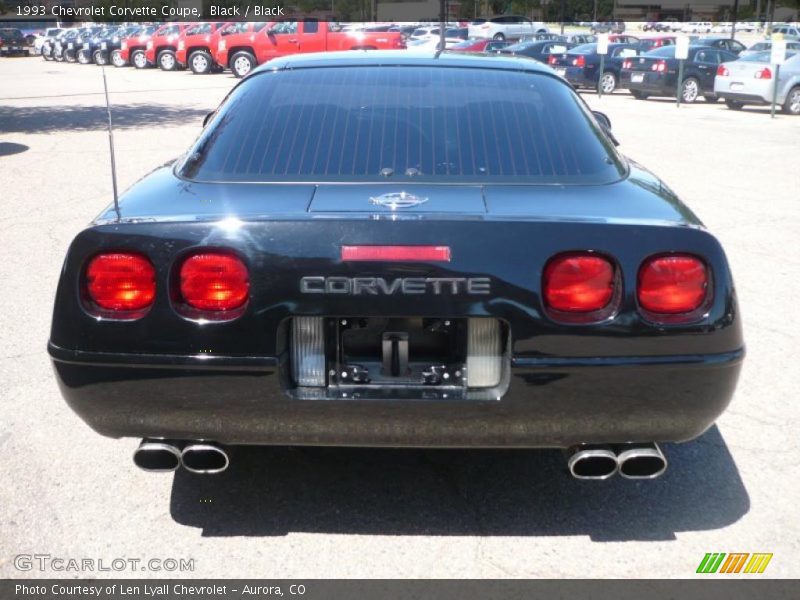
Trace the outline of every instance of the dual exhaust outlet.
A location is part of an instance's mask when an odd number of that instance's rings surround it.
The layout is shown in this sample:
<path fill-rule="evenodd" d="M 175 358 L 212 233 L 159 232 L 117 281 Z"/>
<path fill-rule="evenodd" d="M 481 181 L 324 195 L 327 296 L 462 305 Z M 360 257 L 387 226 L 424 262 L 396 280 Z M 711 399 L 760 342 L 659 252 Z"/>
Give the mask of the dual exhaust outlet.
<path fill-rule="evenodd" d="M 605 480 L 618 473 L 623 477 L 629 479 L 654 479 L 663 474 L 667 467 L 667 460 L 656 443 L 628 444 L 620 446 L 594 446 L 586 445 L 570 448 L 567 464 L 571 475 L 577 479 L 592 480 Z M 230 463 L 227 451 L 221 446 L 212 442 L 185 442 L 165 440 L 144 439 L 134 453 L 133 459 L 136 466 L 146 471 L 155 472 L 172 472 L 182 467 L 193 474 L 213 474 L 225 471 Z"/>
<path fill-rule="evenodd" d="M 657 443 L 647 443 L 645 444 L 627 444 L 618 446 L 602 445 L 594 446 L 586 445 L 573 447 L 568 452 L 568 467 L 571 475 L 577 479 L 592 480 L 605 480 L 618 473 L 623 477 L 629 479 L 655 479 L 664 473 L 667 467 L 667 461 Z"/>
<path fill-rule="evenodd" d="M 213 474 L 220 473 L 226 470 L 230 463 L 227 451 L 221 446 L 212 442 L 185 442 L 165 440 L 144 439 L 134 453 L 133 459 L 136 466 L 146 471 L 153 472 L 172 472 L 181 467 L 192 473 L 199 474 Z"/>

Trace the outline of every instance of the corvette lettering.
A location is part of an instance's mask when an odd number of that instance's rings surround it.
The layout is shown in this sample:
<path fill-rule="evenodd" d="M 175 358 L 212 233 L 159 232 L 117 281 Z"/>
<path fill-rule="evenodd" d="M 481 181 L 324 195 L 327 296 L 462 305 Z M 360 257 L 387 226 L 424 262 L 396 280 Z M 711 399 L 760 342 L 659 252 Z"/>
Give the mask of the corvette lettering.
<path fill-rule="evenodd" d="M 448 277 L 434 278 L 397 278 L 388 280 L 380 277 L 338 277 L 308 276 L 302 278 L 300 282 L 300 292 L 306 294 L 363 295 L 419 295 L 423 294 L 444 295 L 486 295 L 491 293 L 491 280 L 485 277 L 469 278 Z"/>

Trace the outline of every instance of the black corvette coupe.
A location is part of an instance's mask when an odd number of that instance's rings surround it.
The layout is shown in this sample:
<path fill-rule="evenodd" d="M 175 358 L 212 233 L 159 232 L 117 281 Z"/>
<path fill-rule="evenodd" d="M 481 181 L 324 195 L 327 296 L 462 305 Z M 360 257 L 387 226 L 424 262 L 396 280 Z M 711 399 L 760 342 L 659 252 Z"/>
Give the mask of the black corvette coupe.
<path fill-rule="evenodd" d="M 657 442 L 692 440 L 710 426 L 731 400 L 744 352 L 740 320 L 731 274 L 721 245 L 659 178 L 617 152 L 607 117 L 591 111 L 569 84 L 547 67 L 526 59 L 442 53 L 439 57 L 358 51 L 275 59 L 240 82 L 208 120 L 195 145 L 176 162 L 162 166 L 136 184 L 75 238 L 68 252 L 57 291 L 49 350 L 62 392 L 70 406 L 99 434 L 144 438 L 133 458 L 142 469 L 215 473 L 228 467 L 228 446 L 257 444 L 461 447 L 547 447 L 568 449 L 568 469 L 579 478 L 656 478 L 667 466 Z"/>

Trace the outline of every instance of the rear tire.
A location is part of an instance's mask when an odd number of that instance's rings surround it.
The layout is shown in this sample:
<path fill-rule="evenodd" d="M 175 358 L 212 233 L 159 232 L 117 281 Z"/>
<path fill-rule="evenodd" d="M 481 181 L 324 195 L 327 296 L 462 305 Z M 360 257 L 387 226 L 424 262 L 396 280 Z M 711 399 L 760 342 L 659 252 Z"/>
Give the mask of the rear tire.
<path fill-rule="evenodd" d="M 63 53 L 63 57 L 66 62 L 71 63 L 75 63 L 77 60 L 76 54 L 74 50 L 65 50 Z"/>
<path fill-rule="evenodd" d="M 175 54 L 172 50 L 162 50 L 158 55 L 156 61 L 160 69 L 164 71 L 174 71 L 178 69 L 178 65 Z"/>
<path fill-rule="evenodd" d="M 681 94 L 681 101 L 688 104 L 695 103 L 698 97 L 700 88 L 699 82 L 695 77 L 688 77 L 682 83 L 680 92 Z"/>
<path fill-rule="evenodd" d="M 95 64 L 103 66 L 107 64 L 107 59 L 105 54 L 102 50 L 98 50 L 94 52 L 93 59 Z"/>
<path fill-rule="evenodd" d="M 79 50 L 76 56 L 77 62 L 83 65 L 91 64 L 91 56 L 88 50 Z"/>
<path fill-rule="evenodd" d="M 796 86 L 789 91 L 783 107 L 783 112 L 787 114 L 796 116 L 800 115 L 800 86 Z"/>
<path fill-rule="evenodd" d="M 121 50 L 115 49 L 111 54 L 110 60 L 113 65 L 118 68 L 124 67 L 128 64 L 122 56 Z"/>
<path fill-rule="evenodd" d="M 42 51 L 42 57 L 43 57 L 45 61 L 52 61 L 53 59 L 53 54 L 52 49 L 47 50 L 49 51 Z"/>
<path fill-rule="evenodd" d="M 194 74 L 201 75 L 211 73 L 214 65 L 211 54 L 204 50 L 199 50 L 194 52 L 189 56 L 188 61 L 189 67 Z"/>
<path fill-rule="evenodd" d="M 734 110 L 740 110 L 744 107 L 744 103 L 734 100 L 725 100 L 725 103 L 728 108 Z"/>
<path fill-rule="evenodd" d="M 145 52 L 142 50 L 137 50 L 132 53 L 131 58 L 131 63 L 138 69 L 144 69 L 148 67 L 148 63 Z"/>
<path fill-rule="evenodd" d="M 241 78 L 245 76 L 257 66 L 256 58 L 249 52 L 241 51 L 234 54 L 230 60 L 230 69 L 237 78 Z"/>
<path fill-rule="evenodd" d="M 634 98 L 638 100 L 645 100 L 648 98 L 648 94 L 645 93 L 638 90 L 630 90 L 631 93 Z"/>
<path fill-rule="evenodd" d="M 503 33 L 499 32 L 493 36 L 493 38 L 494 40 L 501 41 L 505 40 L 505 36 Z"/>

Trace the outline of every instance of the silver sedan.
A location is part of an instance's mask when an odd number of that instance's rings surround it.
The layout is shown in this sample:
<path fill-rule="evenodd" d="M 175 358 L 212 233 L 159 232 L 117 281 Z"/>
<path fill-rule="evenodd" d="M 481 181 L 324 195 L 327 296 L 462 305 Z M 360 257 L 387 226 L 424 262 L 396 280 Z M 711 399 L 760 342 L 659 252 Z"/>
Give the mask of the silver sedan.
<path fill-rule="evenodd" d="M 718 69 L 714 85 L 715 95 L 724 99 L 727 106 L 732 109 L 739 110 L 746 104 L 769 105 L 772 101 L 777 68 L 770 63 L 770 52 L 759 52 L 734 61 L 721 64 Z M 780 66 L 777 90 L 777 102 L 787 114 L 800 115 L 800 51 L 789 51 L 785 62 Z"/>

